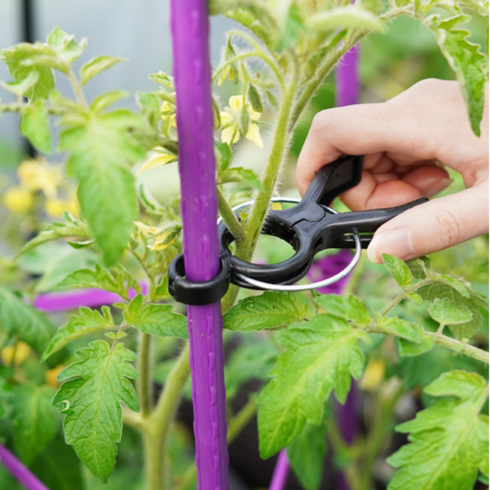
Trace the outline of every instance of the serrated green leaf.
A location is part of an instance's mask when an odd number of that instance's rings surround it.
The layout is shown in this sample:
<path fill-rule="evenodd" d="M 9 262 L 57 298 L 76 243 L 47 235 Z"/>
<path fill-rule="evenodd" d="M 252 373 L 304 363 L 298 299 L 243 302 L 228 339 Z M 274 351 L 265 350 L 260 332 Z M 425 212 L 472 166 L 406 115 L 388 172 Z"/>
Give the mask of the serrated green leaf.
<path fill-rule="evenodd" d="M 390 273 L 401 287 L 405 289 L 411 285 L 412 281 L 412 276 L 409 267 L 400 259 L 396 257 L 386 254 L 382 254 L 382 259 L 384 264 L 388 269 Z"/>
<path fill-rule="evenodd" d="M 440 48 L 457 77 L 465 100 L 472 130 L 479 137 L 481 133 L 480 124 L 483 114 L 485 98 L 485 88 L 486 78 L 483 68 L 486 62 L 485 56 L 479 52 L 479 46 L 466 40 L 470 33 L 466 30 L 458 29 L 457 25 L 470 19 L 467 15 L 459 15 L 452 18 L 440 20 L 436 17 L 431 19 L 429 26 L 434 32 Z"/>
<path fill-rule="evenodd" d="M 82 55 L 87 46 L 87 41 L 85 38 L 80 41 L 80 43 L 75 40 L 75 36 L 68 34 L 59 27 L 55 27 L 48 36 L 48 45 L 53 49 L 64 62 L 70 65 Z"/>
<path fill-rule="evenodd" d="M 305 490 L 318 490 L 323 475 L 324 463 L 324 458 L 327 450 L 326 437 L 326 427 L 324 424 L 318 427 L 307 424 L 300 435 L 287 447 L 287 456 L 292 469 Z"/>
<path fill-rule="evenodd" d="M 66 445 L 62 437 L 57 437 L 48 443 L 43 452 L 39 454 L 32 464 L 30 468 L 35 475 L 51 490 L 85 490 L 84 479 L 82 475 L 81 466 L 80 462 L 72 448 Z"/>
<path fill-rule="evenodd" d="M 139 107 L 151 126 L 156 127 L 161 119 L 160 112 L 160 102 L 158 98 L 155 94 L 141 91 L 136 92 L 136 99 Z"/>
<path fill-rule="evenodd" d="M 423 327 L 416 323 L 412 323 L 396 317 L 384 317 L 378 320 L 378 327 L 383 330 L 386 334 L 395 336 L 414 342 L 419 342 L 423 339 L 424 333 Z"/>
<path fill-rule="evenodd" d="M 242 167 L 233 167 L 235 168 L 230 168 L 224 171 L 220 174 L 220 183 L 235 182 L 246 182 L 258 190 L 262 192 L 263 187 L 257 175 L 253 170 L 249 169 L 245 169 Z"/>
<path fill-rule="evenodd" d="M 84 65 L 82 67 L 80 71 L 81 83 L 82 86 L 99 74 L 103 71 L 112 67 L 119 63 L 127 60 L 123 58 L 112 56 L 101 56 L 94 58 Z"/>
<path fill-rule="evenodd" d="M 68 275 L 57 285 L 56 289 L 68 289 L 91 288 L 97 288 L 118 294 L 121 294 L 121 289 L 116 279 L 106 270 L 101 268 L 97 263 L 95 271 L 88 269 L 80 269 Z"/>
<path fill-rule="evenodd" d="M 122 99 L 129 97 L 131 93 L 123 90 L 114 90 L 112 91 L 106 92 L 98 96 L 92 101 L 91 106 L 91 110 L 96 113 L 100 113 L 109 106 L 117 102 Z"/>
<path fill-rule="evenodd" d="M 84 239 L 92 237 L 86 224 L 81 221 L 76 219 L 68 213 L 65 213 L 64 220 L 63 222 L 54 222 L 48 225 L 33 239 L 26 243 L 16 258 L 18 258 L 24 254 L 32 250 L 38 246 L 45 243 L 62 238 L 78 237 Z"/>
<path fill-rule="evenodd" d="M 419 258 L 410 260 L 405 262 L 414 278 L 422 279 L 426 277 L 427 273 L 432 270 L 431 262 L 429 258 L 425 256 Z"/>
<path fill-rule="evenodd" d="M 42 356 L 42 360 L 46 360 L 50 356 L 61 349 L 69 343 L 88 334 L 103 330 L 116 328 L 110 312 L 110 308 L 104 305 L 102 308 L 103 316 L 99 311 L 84 307 L 79 308 L 79 316 L 72 315 L 69 322 L 58 329 L 55 335 L 50 342 Z"/>
<path fill-rule="evenodd" d="M 83 119 L 65 128 L 60 135 L 60 148 L 69 152 L 69 166 L 74 172 L 79 183 L 78 196 L 82 212 L 88 223 L 97 244 L 102 251 L 105 263 L 110 266 L 118 260 L 126 247 L 137 215 L 137 200 L 134 185 L 134 176 L 126 165 L 130 161 L 135 159 L 135 149 L 130 142 L 127 125 L 133 123 L 134 114 L 122 111 L 101 114 L 89 114 Z"/>
<path fill-rule="evenodd" d="M 52 145 L 51 138 L 51 132 L 49 124 L 49 117 L 47 109 L 43 101 L 38 100 L 27 105 L 22 112 L 20 129 L 22 134 L 26 137 L 37 150 L 42 153 L 50 154 Z"/>
<path fill-rule="evenodd" d="M 352 293 L 348 298 L 343 297 L 333 294 L 328 294 L 326 295 L 320 295 L 315 298 L 316 302 L 329 313 L 349 321 L 351 321 L 358 325 L 366 325 L 372 320 L 371 316 L 362 302 L 358 300 Z"/>
<path fill-rule="evenodd" d="M 482 408 L 488 397 L 488 387 L 485 380 L 479 375 L 462 371 L 450 371 L 442 375 L 423 390 L 430 395 L 440 397 L 457 397 L 440 399 L 435 405 L 418 413 L 416 418 L 397 427 L 397 431 L 409 434 L 409 443 L 388 459 L 389 464 L 400 469 L 388 486 L 388 490 L 437 490 L 445 488 L 451 488 L 463 490 L 472 490 L 478 475 L 478 469 L 488 464 L 485 455 L 489 444 L 488 433 L 488 417 L 480 414 Z"/>
<path fill-rule="evenodd" d="M 98 340 L 91 343 L 89 347 L 76 352 L 80 360 L 64 369 L 58 376 L 58 380 L 63 382 L 53 402 L 62 414 L 67 414 L 64 423 L 65 440 L 67 444 L 72 445 L 81 461 L 105 484 L 114 467 L 117 450 L 116 443 L 120 442 L 122 430 L 122 403 L 135 412 L 139 411 L 138 401 L 130 379 L 136 379 L 138 375 L 131 363 L 137 358 L 134 353 L 125 348 L 121 342 L 111 348 L 107 342 Z"/>
<path fill-rule="evenodd" d="M 471 321 L 457 325 L 450 325 L 449 327 L 453 335 L 460 340 L 464 338 L 469 339 L 476 333 L 478 326 L 482 323 L 482 318 L 478 304 L 473 301 L 471 297 L 469 298 L 464 297 L 449 283 L 436 281 L 431 284 L 424 286 L 417 290 L 417 293 L 425 300 L 432 302 L 437 298 L 449 298 L 453 303 L 467 307 L 472 312 L 472 317 Z"/>
<path fill-rule="evenodd" d="M 0 54 L 0 59 L 6 63 L 7 68 L 15 83 L 19 84 L 31 75 L 35 72 L 39 75 L 35 84 L 23 94 L 32 102 L 39 100 L 47 100 L 51 91 L 55 88 L 55 80 L 54 75 L 51 69 L 46 67 L 40 67 L 26 66 L 22 63 L 34 53 L 39 52 L 39 47 L 35 47 L 27 43 L 22 43 L 1 51 Z"/>
<path fill-rule="evenodd" d="M 231 330 L 244 332 L 249 331 L 284 327 L 296 322 L 300 322 L 304 320 L 308 307 L 304 304 L 293 293 L 268 291 L 258 296 L 251 296 L 239 301 L 237 305 L 230 309 L 225 315 L 223 319 L 224 328 Z"/>
<path fill-rule="evenodd" d="M 345 29 L 359 31 L 382 31 L 386 28 L 377 16 L 357 5 L 348 5 L 329 10 L 325 10 L 315 14 L 309 18 L 307 26 L 312 29 L 320 32 L 330 30 Z"/>
<path fill-rule="evenodd" d="M 364 366 L 364 357 L 358 343 L 359 338 L 370 343 L 369 337 L 365 332 L 351 327 L 345 320 L 330 315 L 322 314 L 316 316 L 311 320 L 278 332 L 276 336 L 277 342 L 287 350 L 279 356 L 277 363 L 270 374 L 275 378 L 268 383 L 258 399 L 259 405 L 258 421 L 261 457 L 268 458 L 292 442 L 301 432 L 307 422 L 318 427 L 323 421 L 324 402 L 333 390 L 339 402 L 344 403 L 350 388 L 352 376 L 357 379 L 361 377 Z"/>
<path fill-rule="evenodd" d="M 172 305 L 155 304 L 143 305 L 143 295 L 138 293 L 124 311 L 124 316 L 126 323 L 144 333 L 165 337 L 173 337 L 188 338 L 187 321 L 185 316 L 172 312 Z"/>
<path fill-rule="evenodd" d="M 227 398 L 232 399 L 236 396 L 240 387 L 246 382 L 252 380 L 257 380 L 266 381 L 269 377 L 268 373 L 276 362 L 279 350 L 275 344 L 266 340 L 240 345 L 237 349 L 233 351 L 226 363 L 225 368 L 225 385 Z"/>
<path fill-rule="evenodd" d="M 24 303 L 20 297 L 4 287 L 0 287 L 0 323 L 2 330 L 6 331 L 10 336 L 17 335 L 19 339 L 24 341 L 39 353 L 43 352 L 56 329 L 48 320 L 45 315 L 29 305 Z"/>
<path fill-rule="evenodd" d="M 14 442 L 16 451 L 20 458 L 25 464 L 29 465 L 37 455 L 43 451 L 46 445 L 54 436 L 56 432 L 58 424 L 56 413 L 51 404 L 56 391 L 48 386 L 37 386 L 28 384 L 17 386 L 14 391 L 13 401 L 12 422 Z"/>
<path fill-rule="evenodd" d="M 410 356 L 417 356 L 431 350 L 434 344 L 434 337 L 425 337 L 419 342 L 413 342 L 400 337 L 399 342 L 399 352 L 401 356 L 409 357 Z"/>
<path fill-rule="evenodd" d="M 414 293 L 406 293 L 407 298 L 409 299 L 419 306 L 421 306 L 423 303 L 423 299 L 418 294 Z"/>
<path fill-rule="evenodd" d="M 217 163 L 218 173 L 220 173 L 228 169 L 231 164 L 233 156 L 232 151 L 229 144 L 215 139 L 214 142 L 216 159 Z"/>
<path fill-rule="evenodd" d="M 442 299 L 440 298 L 436 298 L 428 310 L 431 317 L 438 323 L 446 325 L 455 325 L 469 322 L 472 318 L 472 313 L 469 308 L 463 305 L 458 305 L 447 298 Z"/>

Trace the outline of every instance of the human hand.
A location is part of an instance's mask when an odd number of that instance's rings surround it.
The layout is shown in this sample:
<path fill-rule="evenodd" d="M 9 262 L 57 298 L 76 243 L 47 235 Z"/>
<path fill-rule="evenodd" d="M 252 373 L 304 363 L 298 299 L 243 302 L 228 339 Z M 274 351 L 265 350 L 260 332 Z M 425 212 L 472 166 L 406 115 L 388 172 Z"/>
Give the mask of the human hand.
<path fill-rule="evenodd" d="M 391 254 L 406 260 L 444 249 L 488 232 L 489 219 L 488 198 L 488 89 L 486 95 L 484 115 L 481 125 L 481 137 L 476 137 L 470 127 L 465 105 L 457 82 L 430 79 L 420 82 L 386 103 L 357 105 L 326 110 L 316 115 L 299 158 L 296 175 L 297 186 L 303 195 L 318 169 L 345 154 L 364 155 L 362 179 L 359 185 L 343 194 L 340 198 L 353 210 L 359 210 L 398 206 L 424 196 L 430 197 L 440 192 L 451 183 L 448 173 L 438 161 L 462 174 L 467 189 L 455 194 L 435 199 L 411 209 L 386 223 L 377 230 L 368 249 L 368 256 L 374 263 L 381 263 L 381 253 Z"/>

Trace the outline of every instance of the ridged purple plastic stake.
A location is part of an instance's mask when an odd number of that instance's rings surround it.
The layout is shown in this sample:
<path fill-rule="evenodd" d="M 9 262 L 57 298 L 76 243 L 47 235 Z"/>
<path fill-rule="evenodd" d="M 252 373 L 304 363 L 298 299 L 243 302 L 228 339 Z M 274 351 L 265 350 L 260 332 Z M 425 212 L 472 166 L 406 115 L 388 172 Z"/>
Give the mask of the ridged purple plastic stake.
<path fill-rule="evenodd" d="M 359 47 L 355 46 L 343 56 L 336 70 L 336 104 L 338 107 L 357 104 L 359 101 L 360 86 L 358 73 Z M 355 441 L 359 428 L 359 422 L 356 409 L 357 403 L 357 387 L 354 380 L 352 380 L 352 386 L 344 405 L 336 404 L 336 417 L 340 433 L 347 444 L 351 444 Z M 351 490 L 343 472 L 336 472 L 336 490 Z"/>
<path fill-rule="evenodd" d="M 181 204 L 183 223 L 183 246 L 187 279 L 193 281 L 204 281 L 212 279 L 219 271 L 219 253 L 217 227 L 217 200 L 215 182 L 216 163 L 214 153 L 213 130 L 214 125 L 211 92 L 211 71 L 209 55 L 209 30 L 208 7 L 206 0 L 171 0 L 171 21 L 173 56 L 173 71 L 175 79 L 178 135 L 179 141 L 179 170 L 181 178 Z M 219 302 L 206 306 L 188 306 L 188 323 L 191 354 L 192 395 L 194 410 L 194 428 L 196 447 L 196 463 L 198 475 L 198 489 L 203 490 L 228 490 L 228 457 L 226 433 L 227 429 L 226 423 L 221 304 Z"/>
<path fill-rule="evenodd" d="M 0 445 L 0 463 L 28 490 L 48 490 L 48 488 L 34 475 L 6 448 L 2 445 Z"/>

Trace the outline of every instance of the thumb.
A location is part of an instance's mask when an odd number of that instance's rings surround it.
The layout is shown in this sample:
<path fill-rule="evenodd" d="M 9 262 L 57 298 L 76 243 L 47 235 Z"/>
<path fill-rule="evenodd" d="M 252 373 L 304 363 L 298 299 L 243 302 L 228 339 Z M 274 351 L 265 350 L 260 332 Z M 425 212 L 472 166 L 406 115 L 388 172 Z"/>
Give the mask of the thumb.
<path fill-rule="evenodd" d="M 390 254 L 405 260 L 411 259 L 447 248 L 480 235 L 488 233 L 488 181 L 487 184 L 474 187 L 452 195 L 438 198 L 408 210 L 386 223 L 377 230 L 367 250 L 368 258 L 375 263 L 382 263 L 382 253 Z"/>

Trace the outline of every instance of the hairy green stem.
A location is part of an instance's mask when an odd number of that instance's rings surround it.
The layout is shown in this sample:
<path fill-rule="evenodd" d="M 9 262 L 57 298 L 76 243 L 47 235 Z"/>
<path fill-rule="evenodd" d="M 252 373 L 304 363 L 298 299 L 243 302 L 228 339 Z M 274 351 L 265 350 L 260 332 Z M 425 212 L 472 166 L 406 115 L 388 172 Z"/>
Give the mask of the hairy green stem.
<path fill-rule="evenodd" d="M 88 104 L 80 84 L 74 75 L 72 71 L 70 71 L 67 75 L 75 95 L 78 102 L 86 108 L 88 108 Z"/>
<path fill-rule="evenodd" d="M 439 345 L 443 346 L 457 353 L 464 354 L 486 364 L 489 364 L 489 353 L 479 348 L 456 339 L 438 333 L 430 332 L 425 332 L 424 336 L 433 338 L 435 343 Z"/>
<path fill-rule="evenodd" d="M 403 300 L 409 297 L 408 296 L 407 293 L 411 293 L 422 287 L 431 283 L 433 281 L 429 278 L 424 279 L 415 284 L 405 290 L 391 301 L 387 305 L 380 313 L 381 316 L 385 316 Z"/>
<path fill-rule="evenodd" d="M 219 213 L 223 220 L 226 225 L 234 237 L 237 244 L 243 242 L 245 239 L 245 232 L 242 227 L 236 216 L 222 192 L 218 185 L 217 190 L 218 205 Z"/>
<path fill-rule="evenodd" d="M 145 448 L 145 471 L 148 490 L 169 490 L 171 483 L 171 479 L 166 457 L 167 453 L 166 449 L 168 440 L 169 430 L 174 417 L 177 406 L 181 398 L 182 392 L 190 374 L 189 354 L 190 350 L 188 342 L 168 376 L 162 393 L 155 409 L 147 421 L 146 427 L 143 433 Z"/>
<path fill-rule="evenodd" d="M 152 362 L 152 338 L 150 334 L 145 333 L 141 333 L 140 336 L 138 352 L 138 370 L 139 376 L 137 382 L 137 389 L 141 412 L 141 416 L 145 418 L 149 417 L 152 411 L 152 378 L 151 374 Z"/>

